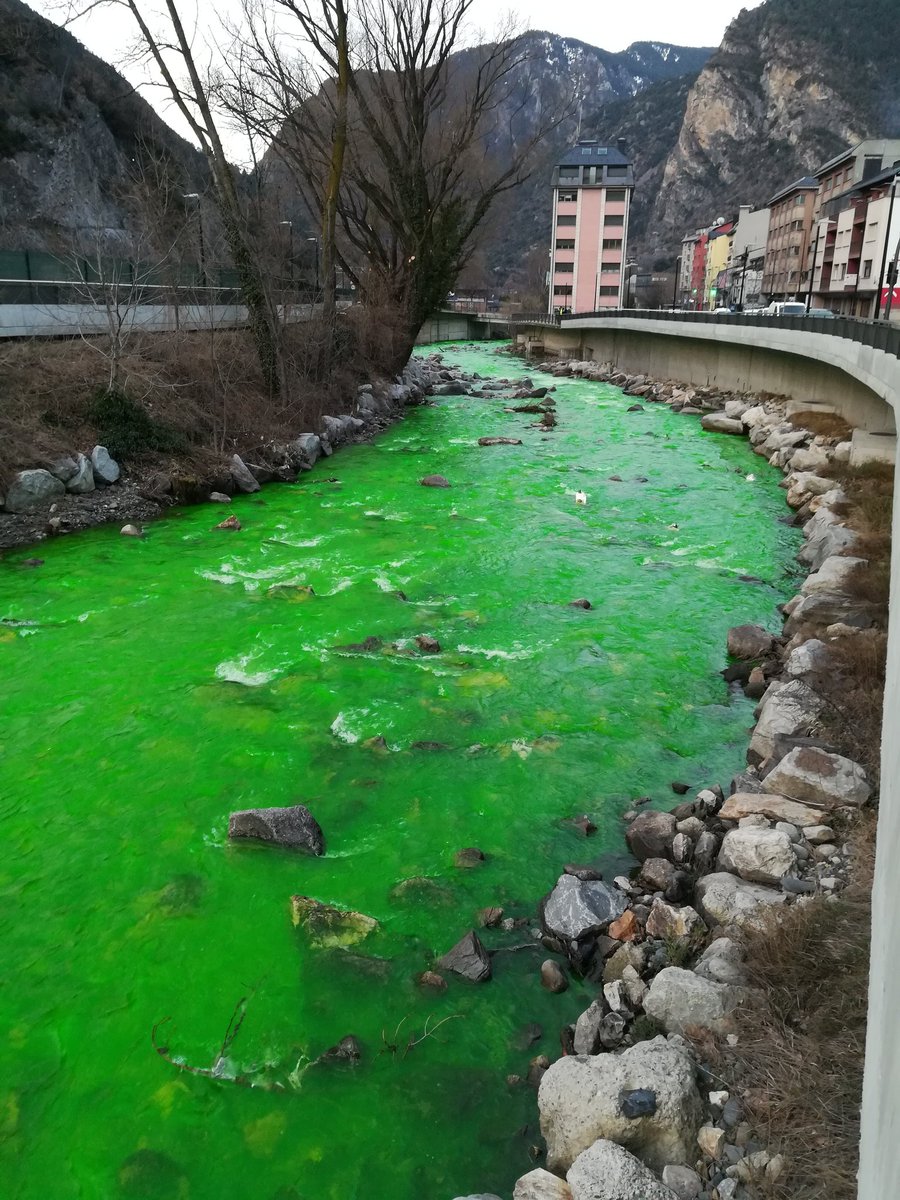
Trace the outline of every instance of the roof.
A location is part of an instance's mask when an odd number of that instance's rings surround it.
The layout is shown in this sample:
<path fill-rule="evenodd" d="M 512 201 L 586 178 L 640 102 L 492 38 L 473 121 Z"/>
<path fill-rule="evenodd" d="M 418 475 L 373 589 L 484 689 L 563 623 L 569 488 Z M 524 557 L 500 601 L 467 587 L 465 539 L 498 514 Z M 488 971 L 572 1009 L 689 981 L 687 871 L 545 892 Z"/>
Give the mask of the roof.
<path fill-rule="evenodd" d="M 579 144 L 568 149 L 558 160 L 557 166 L 569 166 L 606 164 L 611 165 L 628 166 L 632 165 L 632 159 L 627 155 L 622 153 L 617 146 L 607 146 L 596 143 L 589 144 Z"/>
<path fill-rule="evenodd" d="M 818 179 L 811 176 L 806 176 L 794 182 L 773 196 L 768 202 L 768 206 L 772 206 L 784 198 L 792 193 L 805 190 L 818 190 L 819 184 Z"/>
<path fill-rule="evenodd" d="M 900 177 L 900 165 L 895 164 L 871 177 L 856 182 L 841 192 L 829 197 L 829 203 L 857 193 L 862 193 L 890 182 L 896 177 Z"/>

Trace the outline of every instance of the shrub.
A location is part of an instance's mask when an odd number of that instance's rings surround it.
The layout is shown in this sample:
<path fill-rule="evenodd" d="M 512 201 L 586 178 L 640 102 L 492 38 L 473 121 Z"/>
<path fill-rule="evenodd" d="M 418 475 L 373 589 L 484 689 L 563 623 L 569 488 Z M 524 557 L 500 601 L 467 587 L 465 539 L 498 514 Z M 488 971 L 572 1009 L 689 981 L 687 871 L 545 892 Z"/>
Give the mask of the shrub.
<path fill-rule="evenodd" d="M 182 435 L 155 420 L 138 404 L 122 391 L 114 389 L 99 389 L 91 402 L 89 418 L 97 427 L 99 440 L 114 458 L 121 459 L 154 451 L 177 451 L 185 448 L 185 439 Z"/>

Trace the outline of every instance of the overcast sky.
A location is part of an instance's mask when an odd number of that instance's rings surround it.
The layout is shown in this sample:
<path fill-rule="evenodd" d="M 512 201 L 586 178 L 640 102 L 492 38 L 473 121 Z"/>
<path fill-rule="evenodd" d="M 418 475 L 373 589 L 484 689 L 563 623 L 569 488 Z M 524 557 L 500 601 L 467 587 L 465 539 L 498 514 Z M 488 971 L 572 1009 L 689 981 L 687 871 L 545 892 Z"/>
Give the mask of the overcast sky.
<path fill-rule="evenodd" d="M 689 46 L 717 46 L 729 22 L 744 8 L 756 8 L 762 0 L 660 0 L 543 0 L 475 0 L 471 15 L 476 28 L 490 34 L 511 11 L 524 27 L 549 31 L 579 39 L 612 52 L 622 50 L 634 41 L 651 40 Z M 147 69 L 126 65 L 126 52 L 134 37 L 132 18 L 122 8 L 99 6 L 69 27 L 87 48 L 122 71 L 134 83 L 139 85 L 147 79 Z M 186 0 L 178 6 L 186 16 L 201 13 L 198 29 L 202 31 L 204 12 L 221 13 L 240 9 L 236 0 Z M 186 133 L 183 122 L 159 89 L 144 88 L 144 95 L 179 132 Z M 52 20 L 61 21 L 65 0 L 28 0 L 30 6 Z M 74 8 L 83 7 L 86 0 L 76 0 Z"/>

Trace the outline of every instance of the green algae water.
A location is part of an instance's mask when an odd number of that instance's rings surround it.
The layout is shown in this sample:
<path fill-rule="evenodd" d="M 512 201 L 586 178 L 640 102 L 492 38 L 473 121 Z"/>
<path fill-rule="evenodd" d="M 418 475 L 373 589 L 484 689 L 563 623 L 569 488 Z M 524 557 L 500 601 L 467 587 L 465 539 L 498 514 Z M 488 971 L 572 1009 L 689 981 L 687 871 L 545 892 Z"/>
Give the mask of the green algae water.
<path fill-rule="evenodd" d="M 673 779 L 701 786 L 740 768 L 753 707 L 720 679 L 727 627 L 750 620 L 777 627 L 775 605 L 789 593 L 796 533 L 776 521 L 784 508 L 777 475 L 739 439 L 716 435 L 658 405 L 628 414 L 632 401 L 610 385 L 558 380 L 558 429 L 546 433 L 495 401 L 452 396 L 410 414 L 373 444 L 347 449 L 292 484 L 233 501 L 241 532 L 212 530 L 225 513 L 210 505 L 171 513 L 138 542 L 107 528 L 42 545 L 40 570 L 21 565 L 34 550 L 8 555 L 2 566 L 0 804 L 4 845 L 0 866 L 0 1195 L 28 1200 L 158 1197 L 168 1200 L 442 1200 L 484 1189 L 507 1195 L 539 1139 L 533 1091 L 506 1085 L 538 1053 L 558 1054 L 559 1032 L 592 998 L 587 984 L 553 996 L 541 990 L 528 929 L 482 931 L 495 956 L 492 982 L 423 992 L 415 978 L 475 924 L 477 910 L 493 904 L 533 925 L 536 904 L 569 861 L 627 868 L 620 815 L 641 794 L 671 807 Z M 229 810 L 301 802 L 311 807 L 328 839 L 323 859 L 226 841 Z M 291 922 L 290 895 L 302 894 L 376 918 L 380 928 L 356 945 L 316 947 Z M 447 346 L 446 359 L 487 376 L 521 375 L 521 365 L 487 348 Z M 211 1070 L 239 1000 L 247 1012 L 215 1079 L 177 1070 L 150 1041 L 176 1061 Z M 308 1064 L 348 1033 L 362 1041 L 361 1065 Z M 476 846 L 487 860 L 469 871 L 454 866 L 456 850 Z M 449 490 L 420 488 L 418 479 L 439 471 L 453 483 Z M 485 435 L 522 437 L 523 446 L 477 447 Z M 584 813 L 599 827 L 588 840 L 568 820 Z M 383 639 L 383 651 L 337 650 L 370 637 Z M 439 639 L 440 654 L 414 650 L 420 633 Z"/>

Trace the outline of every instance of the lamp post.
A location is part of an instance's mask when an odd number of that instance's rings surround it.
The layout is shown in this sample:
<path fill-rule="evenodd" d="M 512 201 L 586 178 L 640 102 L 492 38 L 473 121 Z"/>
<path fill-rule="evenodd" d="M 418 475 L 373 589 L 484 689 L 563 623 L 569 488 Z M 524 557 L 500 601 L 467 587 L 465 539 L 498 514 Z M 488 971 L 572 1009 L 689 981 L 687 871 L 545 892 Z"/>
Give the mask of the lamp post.
<path fill-rule="evenodd" d="M 319 280 L 319 237 L 308 237 L 306 242 L 313 242 L 315 247 L 315 289 L 318 294 L 320 285 Z"/>
<path fill-rule="evenodd" d="M 196 202 L 196 208 L 198 220 L 199 244 L 199 273 L 198 282 L 200 287 L 206 287 L 205 252 L 202 213 L 199 193 L 189 193 L 183 195 L 182 200 Z"/>
<path fill-rule="evenodd" d="M 898 181 L 900 183 L 900 175 L 894 175 L 891 184 L 890 199 L 887 222 L 885 233 L 884 248 L 876 300 L 874 316 L 876 320 L 880 317 L 881 306 L 888 260 L 890 234 Z"/>
<path fill-rule="evenodd" d="M 676 310 L 680 279 L 680 274 L 682 262 L 682 256 L 680 255 L 676 257 L 675 270 L 675 279 L 673 291 L 673 299 L 672 308 L 673 312 Z"/>
<path fill-rule="evenodd" d="M 283 220 L 278 223 L 282 227 L 286 227 L 288 231 L 288 260 L 290 288 L 293 290 L 294 278 L 294 272 L 293 259 L 294 255 L 293 242 L 293 228 L 292 221 L 288 220 Z"/>
<path fill-rule="evenodd" d="M 820 221 L 817 229 L 817 233 L 813 251 L 808 290 L 806 300 L 806 316 L 810 311 L 813 292 L 819 245 L 821 236 L 822 226 Z"/>

